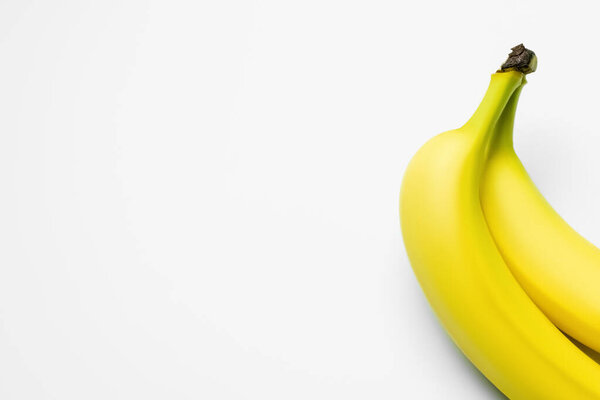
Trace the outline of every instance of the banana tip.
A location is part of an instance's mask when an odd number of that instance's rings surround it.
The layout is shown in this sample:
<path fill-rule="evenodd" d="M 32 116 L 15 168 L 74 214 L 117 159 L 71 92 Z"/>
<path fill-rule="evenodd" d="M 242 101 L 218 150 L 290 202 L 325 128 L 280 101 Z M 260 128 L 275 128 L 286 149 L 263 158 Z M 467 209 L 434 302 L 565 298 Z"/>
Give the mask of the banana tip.
<path fill-rule="evenodd" d="M 516 70 L 521 72 L 524 74 L 528 74 L 534 72 L 537 68 L 537 56 L 533 51 L 528 49 L 521 43 L 510 50 L 512 50 L 507 59 L 502 65 L 498 72 L 503 72 L 511 70 Z"/>

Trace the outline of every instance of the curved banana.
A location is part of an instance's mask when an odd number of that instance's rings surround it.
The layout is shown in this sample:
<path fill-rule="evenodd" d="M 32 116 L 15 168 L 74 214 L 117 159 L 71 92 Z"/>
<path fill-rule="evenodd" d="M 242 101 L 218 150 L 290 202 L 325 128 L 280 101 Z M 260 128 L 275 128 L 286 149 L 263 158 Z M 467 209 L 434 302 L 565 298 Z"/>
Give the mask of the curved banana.
<path fill-rule="evenodd" d="M 490 85 L 482 102 L 473 116 L 462 128 L 438 135 L 425 144 L 412 159 L 404 175 L 400 197 L 401 226 L 407 253 L 414 271 L 432 307 L 443 325 L 456 344 L 478 369 L 507 396 L 514 400 L 579 400 L 600 399 L 600 366 L 587 356 L 562 334 L 535 305 L 519 285 L 504 262 L 488 230 L 480 205 L 479 184 L 488 146 L 496 123 L 508 101 L 524 82 L 524 74 L 518 69 L 493 74 Z"/>
<path fill-rule="evenodd" d="M 518 90 L 505 109 L 498 122 L 480 184 L 481 203 L 488 226 L 498 248 L 509 268 L 529 296 L 557 327 L 586 346 L 600 352 L 600 251 L 568 225 L 553 209 L 536 188 L 516 154 L 513 145 L 513 126 L 518 97 Z"/>

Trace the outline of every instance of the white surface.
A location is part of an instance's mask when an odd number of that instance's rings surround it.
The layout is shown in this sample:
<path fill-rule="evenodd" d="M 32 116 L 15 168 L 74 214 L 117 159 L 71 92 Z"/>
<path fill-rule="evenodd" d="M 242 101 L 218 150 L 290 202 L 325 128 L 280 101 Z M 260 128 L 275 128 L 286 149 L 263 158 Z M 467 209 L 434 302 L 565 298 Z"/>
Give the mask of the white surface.
<path fill-rule="evenodd" d="M 209 1 L 56 1 L 2 0 L 0 10 L 0 399 L 21 399 L 479 399 L 503 398 L 458 352 L 435 320 L 407 262 L 399 230 L 397 200 L 402 173 L 411 155 L 432 135 L 461 125 L 475 109 L 487 87 L 489 76 L 504 60 L 511 46 L 523 42 L 539 54 L 539 69 L 523 93 L 517 120 L 516 147 L 535 181 L 557 210 L 582 233 L 600 245 L 600 172 L 598 115 L 600 86 L 597 11 L 590 3 L 443 1 Z"/>

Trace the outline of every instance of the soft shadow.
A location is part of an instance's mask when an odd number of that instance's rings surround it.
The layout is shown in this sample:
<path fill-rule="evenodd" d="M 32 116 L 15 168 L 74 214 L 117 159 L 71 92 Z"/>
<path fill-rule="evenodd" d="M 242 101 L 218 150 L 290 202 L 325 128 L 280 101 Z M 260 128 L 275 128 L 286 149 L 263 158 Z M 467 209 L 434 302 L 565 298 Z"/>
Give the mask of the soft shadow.
<path fill-rule="evenodd" d="M 462 358 L 465 363 L 469 364 L 469 368 L 473 371 L 473 374 L 477 376 L 482 385 L 488 389 L 493 398 L 498 399 L 507 400 L 511 400 L 503 394 L 491 381 L 482 374 L 464 354 L 460 350 L 453 342 L 454 347 L 456 351 Z"/>
<path fill-rule="evenodd" d="M 506 396 L 487 379 L 461 351 L 447 333 L 440 322 L 430 304 L 427 300 L 415 276 L 411 273 L 411 278 L 414 282 L 411 282 L 411 289 L 417 288 L 414 292 L 417 297 L 412 300 L 418 301 L 423 310 L 428 310 L 429 312 L 425 313 L 434 323 L 437 326 L 439 334 L 444 337 L 444 339 L 450 348 L 452 348 L 457 355 L 472 373 L 472 374 L 485 390 L 490 394 L 489 398 L 500 400 L 511 400 Z M 411 268 L 407 259 L 403 263 L 402 268 Z"/>
<path fill-rule="evenodd" d="M 565 334 L 566 337 L 572 342 L 589 357 L 597 363 L 600 364 L 600 353 L 597 352 L 581 343 L 569 336 L 569 335 Z"/>
<path fill-rule="evenodd" d="M 473 373 L 474 376 L 476 376 L 483 386 L 487 388 L 492 397 L 496 399 L 507 400 L 511 400 L 506 396 L 474 366 L 474 365 L 462 352 L 450 338 L 446 335 L 448 340 L 451 344 L 455 351 L 462 359 L 465 364 L 467 364 Z"/>
<path fill-rule="evenodd" d="M 443 336 L 448 346 L 452 348 L 465 365 L 471 370 L 473 375 L 490 394 L 490 398 L 501 400 L 511 400 L 506 396 L 490 381 L 486 378 L 464 354 L 453 341 L 443 328 L 439 320 L 435 315 L 429 304 L 423 295 L 423 300 L 429 309 L 430 313 L 428 313 L 431 318 L 435 320 L 436 324 L 439 329 L 440 335 Z"/>
<path fill-rule="evenodd" d="M 473 374 L 477 376 L 483 385 L 487 387 L 492 395 L 496 397 L 494 398 L 508 400 L 510 399 L 506 396 L 489 381 L 468 359 L 460 350 L 449 337 L 447 342 L 450 342 L 457 353 L 469 367 L 473 372 Z M 592 349 L 579 342 L 568 335 L 565 334 L 566 337 L 596 363 L 600 364 L 600 353 L 599 353 Z"/>

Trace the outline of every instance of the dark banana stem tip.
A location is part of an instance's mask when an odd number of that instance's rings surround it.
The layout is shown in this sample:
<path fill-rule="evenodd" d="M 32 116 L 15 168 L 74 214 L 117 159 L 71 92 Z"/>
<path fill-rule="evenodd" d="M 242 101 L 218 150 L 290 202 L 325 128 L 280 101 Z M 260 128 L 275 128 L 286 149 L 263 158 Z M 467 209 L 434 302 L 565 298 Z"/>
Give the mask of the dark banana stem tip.
<path fill-rule="evenodd" d="M 503 72 L 511 70 L 516 70 L 521 72 L 527 74 L 531 73 L 535 71 L 537 67 L 537 57 L 533 51 L 525 48 L 523 44 L 519 44 L 511 49 L 512 50 L 507 59 L 501 67 L 498 72 Z"/>

